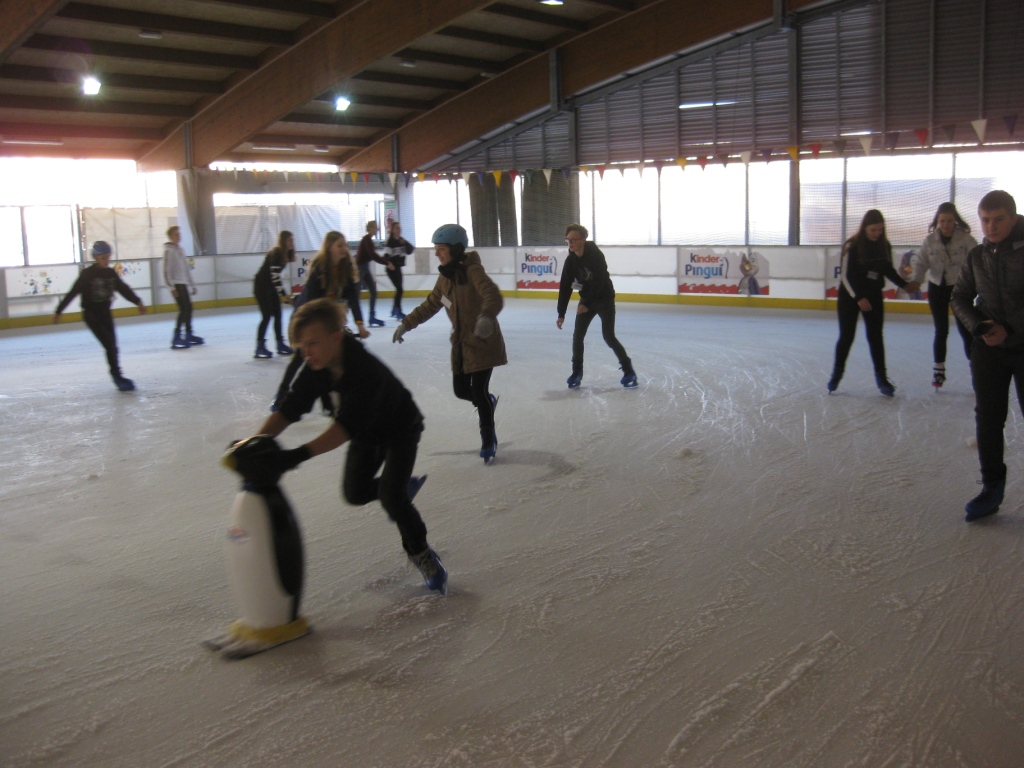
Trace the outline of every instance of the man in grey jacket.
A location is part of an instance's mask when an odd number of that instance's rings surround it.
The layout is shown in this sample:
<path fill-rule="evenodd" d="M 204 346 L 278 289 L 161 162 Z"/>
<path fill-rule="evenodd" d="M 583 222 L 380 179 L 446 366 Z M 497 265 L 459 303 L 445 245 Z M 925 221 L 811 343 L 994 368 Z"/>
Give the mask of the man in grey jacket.
<path fill-rule="evenodd" d="M 997 513 L 1003 499 L 1007 471 L 1004 462 L 1004 428 L 1009 406 L 1009 387 L 1012 380 L 1016 388 L 1018 401 L 1024 408 L 1024 221 L 1017 215 L 1014 198 L 1005 191 L 997 190 L 984 195 L 979 205 L 979 215 L 984 236 L 982 244 L 971 250 L 952 293 L 952 304 L 956 315 L 976 338 L 971 348 L 972 381 L 976 396 L 976 431 L 983 490 L 965 505 L 967 523 Z"/>

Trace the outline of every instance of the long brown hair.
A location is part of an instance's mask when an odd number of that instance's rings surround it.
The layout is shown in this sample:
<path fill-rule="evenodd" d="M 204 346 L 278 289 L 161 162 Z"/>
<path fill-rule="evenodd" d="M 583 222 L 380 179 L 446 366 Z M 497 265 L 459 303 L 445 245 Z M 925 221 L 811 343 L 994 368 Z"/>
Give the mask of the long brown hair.
<path fill-rule="evenodd" d="M 321 286 L 327 294 L 339 295 L 354 279 L 354 264 L 351 254 L 347 252 L 336 266 L 331 264 L 329 252 L 334 243 L 340 239 L 347 245 L 347 241 L 342 233 L 332 230 L 326 234 L 319 250 L 310 263 L 310 270 L 311 274 L 319 269 L 320 273 Z"/>
<path fill-rule="evenodd" d="M 883 230 L 878 242 L 891 257 L 891 246 L 885 230 L 885 221 L 881 212 L 876 209 L 870 209 L 864 215 L 857 233 L 848 239 L 844 245 L 844 249 L 863 258 L 865 251 L 865 246 L 870 242 L 866 233 L 867 227 L 877 224 L 883 224 Z"/>

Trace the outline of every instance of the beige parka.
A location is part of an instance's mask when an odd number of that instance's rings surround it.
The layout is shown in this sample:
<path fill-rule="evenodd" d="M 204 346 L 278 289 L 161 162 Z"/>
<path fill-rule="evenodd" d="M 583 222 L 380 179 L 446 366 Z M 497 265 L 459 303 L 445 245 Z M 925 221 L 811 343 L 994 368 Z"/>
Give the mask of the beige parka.
<path fill-rule="evenodd" d="M 451 342 L 452 346 L 451 359 L 453 373 L 468 374 L 506 364 L 507 358 L 503 337 L 496 317 L 503 307 L 503 299 L 499 289 L 486 273 L 477 251 L 467 251 L 457 268 L 453 280 L 440 274 L 433 289 L 423 302 L 401 321 L 408 331 L 427 321 L 444 307 L 452 324 Z M 494 320 L 494 331 L 488 338 L 480 338 L 474 334 L 477 321 L 481 314 Z"/>

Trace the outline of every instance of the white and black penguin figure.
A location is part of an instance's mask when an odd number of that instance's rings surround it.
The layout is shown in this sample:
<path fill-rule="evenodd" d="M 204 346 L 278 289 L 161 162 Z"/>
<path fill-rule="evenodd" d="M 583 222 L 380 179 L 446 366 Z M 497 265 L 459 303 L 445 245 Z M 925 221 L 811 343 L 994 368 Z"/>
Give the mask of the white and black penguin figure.
<path fill-rule="evenodd" d="M 258 435 L 231 445 L 221 463 L 242 475 L 242 486 L 231 507 L 225 545 L 229 581 L 241 612 L 241 617 L 230 625 L 226 633 L 202 644 L 230 659 L 244 658 L 299 638 L 310 632 L 310 627 L 299 611 L 304 575 L 304 555 L 301 534 L 293 510 L 278 484 L 282 473 L 271 459 L 282 450 L 274 438 L 268 435 Z"/>

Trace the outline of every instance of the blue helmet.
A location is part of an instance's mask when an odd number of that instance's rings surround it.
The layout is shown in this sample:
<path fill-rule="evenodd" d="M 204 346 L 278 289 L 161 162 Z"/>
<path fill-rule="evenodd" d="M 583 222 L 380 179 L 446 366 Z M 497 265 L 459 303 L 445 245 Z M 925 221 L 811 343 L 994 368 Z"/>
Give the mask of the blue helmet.
<path fill-rule="evenodd" d="M 468 235 L 465 229 L 461 226 L 457 224 L 445 224 L 438 228 L 434 233 L 430 241 L 435 244 L 460 245 L 465 249 L 469 244 Z"/>
<path fill-rule="evenodd" d="M 91 250 L 93 255 L 108 255 L 112 253 L 112 247 L 105 241 L 99 240 L 94 243 Z"/>

